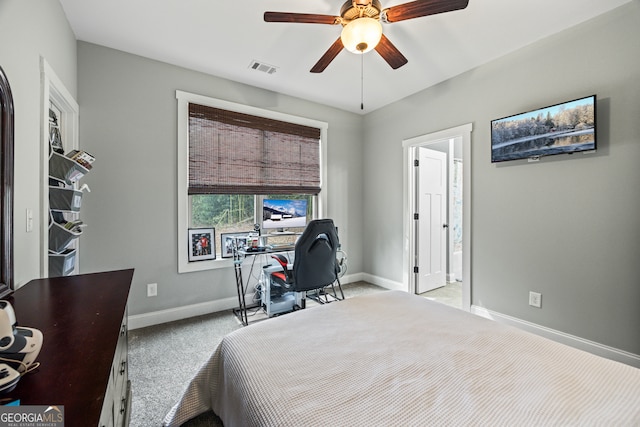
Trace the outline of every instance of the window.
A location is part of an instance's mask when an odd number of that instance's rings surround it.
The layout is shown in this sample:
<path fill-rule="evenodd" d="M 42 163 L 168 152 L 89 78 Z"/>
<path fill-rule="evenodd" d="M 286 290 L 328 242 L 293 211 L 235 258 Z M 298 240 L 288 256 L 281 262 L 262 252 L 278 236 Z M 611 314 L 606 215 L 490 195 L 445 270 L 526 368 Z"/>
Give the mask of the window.
<path fill-rule="evenodd" d="M 216 257 L 221 257 L 223 250 L 223 243 L 221 239 L 223 233 L 227 233 L 250 232 L 254 228 L 255 220 L 255 213 L 256 199 L 253 195 L 233 194 L 199 194 L 189 196 L 189 207 L 190 211 L 189 226 L 195 228 L 213 228 L 215 231 L 215 243 Z"/>
<path fill-rule="evenodd" d="M 223 233 L 251 232 L 254 228 L 254 224 L 262 225 L 264 219 L 262 208 L 264 199 L 303 199 L 307 201 L 307 208 L 305 222 L 306 223 L 315 217 L 313 208 L 316 203 L 316 196 L 308 194 L 272 195 L 265 196 L 261 195 L 226 194 L 198 194 L 189 196 L 189 227 L 196 228 L 215 228 L 216 242 L 215 246 L 217 257 L 222 257 L 224 243 L 220 240 Z M 269 243 L 288 243 L 292 237 L 284 235 L 280 238 L 271 238 Z M 302 232 L 304 227 L 294 227 L 285 229 L 290 232 Z M 262 233 L 270 232 L 263 228 Z"/>
<path fill-rule="evenodd" d="M 220 233 L 251 231 L 255 223 L 262 223 L 262 199 L 267 198 L 304 198 L 308 200 L 307 220 L 322 216 L 326 191 L 320 191 L 325 174 L 326 135 L 327 127 L 326 123 L 177 91 L 178 109 L 178 272 L 195 271 L 232 265 L 227 258 L 188 263 L 188 228 L 215 228 L 216 248 L 219 255 L 221 246 Z"/>

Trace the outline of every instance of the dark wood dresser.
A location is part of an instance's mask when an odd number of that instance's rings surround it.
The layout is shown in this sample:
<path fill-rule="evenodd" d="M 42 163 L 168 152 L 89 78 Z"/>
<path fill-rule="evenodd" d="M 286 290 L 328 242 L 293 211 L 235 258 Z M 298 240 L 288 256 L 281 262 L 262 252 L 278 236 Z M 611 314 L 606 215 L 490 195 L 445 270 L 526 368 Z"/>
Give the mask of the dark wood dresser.
<path fill-rule="evenodd" d="M 20 400 L 20 405 L 64 405 L 65 426 L 127 426 L 130 418 L 131 392 L 128 376 L 127 345 L 127 302 L 134 269 L 124 270 L 33 280 L 14 292 L 7 300 L 13 305 L 18 325 L 39 329 L 43 334 L 43 345 L 37 360 L 41 364 L 36 370 L 23 376 L 13 391 L 4 396 Z"/>

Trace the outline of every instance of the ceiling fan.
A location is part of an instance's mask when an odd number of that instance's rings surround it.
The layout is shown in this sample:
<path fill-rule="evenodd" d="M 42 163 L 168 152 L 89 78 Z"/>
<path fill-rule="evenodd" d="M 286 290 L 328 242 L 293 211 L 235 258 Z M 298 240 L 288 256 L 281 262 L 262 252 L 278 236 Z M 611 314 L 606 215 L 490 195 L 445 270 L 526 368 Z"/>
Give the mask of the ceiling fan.
<path fill-rule="evenodd" d="M 316 14 L 280 12 L 264 12 L 264 22 L 310 23 L 316 24 L 343 25 L 343 30 L 341 35 L 310 70 L 313 73 L 321 73 L 344 48 L 352 52 L 362 54 L 375 49 L 394 70 L 404 65 L 409 61 L 403 55 L 382 32 L 382 23 L 390 23 L 462 9 L 466 8 L 469 0 L 417 0 L 383 9 L 379 0 L 348 0 L 342 5 L 339 16 Z"/>

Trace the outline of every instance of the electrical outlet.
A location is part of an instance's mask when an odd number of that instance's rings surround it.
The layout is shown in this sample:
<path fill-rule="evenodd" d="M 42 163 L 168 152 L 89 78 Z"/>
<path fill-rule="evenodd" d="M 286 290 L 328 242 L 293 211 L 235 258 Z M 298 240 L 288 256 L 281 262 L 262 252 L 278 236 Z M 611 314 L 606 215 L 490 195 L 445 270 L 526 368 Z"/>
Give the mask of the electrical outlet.
<path fill-rule="evenodd" d="M 541 297 L 542 297 L 541 293 L 530 291 L 529 296 L 529 305 L 534 307 L 541 308 Z"/>
<path fill-rule="evenodd" d="M 157 283 L 151 283 L 147 285 L 147 295 L 148 297 L 152 297 L 157 296 Z"/>

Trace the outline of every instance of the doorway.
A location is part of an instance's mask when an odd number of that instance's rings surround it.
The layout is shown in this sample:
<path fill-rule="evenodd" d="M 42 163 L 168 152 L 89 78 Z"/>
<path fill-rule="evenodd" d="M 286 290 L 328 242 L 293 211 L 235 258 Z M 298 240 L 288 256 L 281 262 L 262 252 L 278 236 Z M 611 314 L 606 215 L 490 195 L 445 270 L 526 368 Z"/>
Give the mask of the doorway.
<path fill-rule="evenodd" d="M 403 282 L 408 292 L 413 293 L 423 292 L 425 288 L 421 282 L 428 276 L 427 280 L 452 281 L 461 280 L 462 308 L 468 312 L 471 304 L 471 281 L 470 260 L 471 226 L 470 220 L 471 204 L 471 191 L 470 180 L 471 172 L 470 151 L 471 123 L 461 126 L 413 138 L 403 141 L 404 167 L 404 209 Z M 419 181 L 421 176 L 428 180 L 444 180 L 445 188 L 442 193 L 442 211 L 438 205 L 438 189 L 432 189 L 430 184 L 420 189 Z M 434 169 L 438 161 L 427 160 L 426 171 L 420 172 L 420 162 L 415 161 L 422 153 L 430 153 L 426 157 L 442 158 L 442 174 Z M 461 190 L 462 196 L 455 194 Z M 442 273 L 445 279 L 438 277 Z"/>
<path fill-rule="evenodd" d="M 414 217 L 416 230 L 415 247 L 416 252 L 414 270 L 416 274 L 416 293 L 421 294 L 446 286 L 450 260 L 447 255 L 448 237 L 446 232 L 448 226 L 447 203 L 449 191 L 447 179 L 449 172 L 447 161 L 449 157 L 448 149 L 441 150 L 435 147 L 441 143 L 436 143 L 425 146 L 414 147 L 414 180 L 416 184 Z"/>

